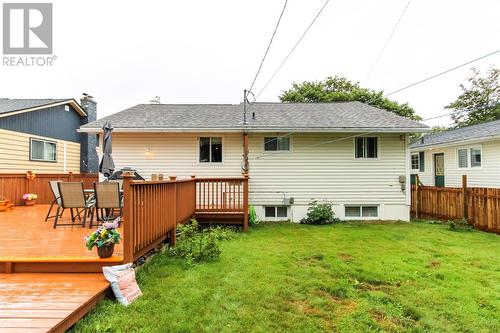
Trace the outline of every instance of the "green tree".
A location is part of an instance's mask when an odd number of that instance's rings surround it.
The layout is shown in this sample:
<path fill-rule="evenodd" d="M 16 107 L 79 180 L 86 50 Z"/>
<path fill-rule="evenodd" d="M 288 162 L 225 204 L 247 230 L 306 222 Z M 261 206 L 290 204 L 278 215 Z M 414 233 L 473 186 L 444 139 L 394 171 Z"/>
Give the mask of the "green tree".
<path fill-rule="evenodd" d="M 460 86 L 463 92 L 455 101 L 445 107 L 454 111 L 451 117 L 454 122 L 456 127 L 462 127 L 500 119 L 500 87 L 499 83 L 500 69 L 492 67 L 487 71 L 486 77 L 482 77 L 479 70 L 472 68 L 473 75 L 467 79 L 468 85 L 462 84 Z"/>
<path fill-rule="evenodd" d="M 294 102 L 298 103 L 309 102 L 335 102 L 358 101 L 389 111 L 393 112 L 401 116 L 416 120 L 421 119 L 410 106 L 406 103 L 401 104 L 385 97 L 383 91 L 377 91 L 361 87 L 358 82 L 354 83 L 343 77 L 333 76 L 335 77 L 329 77 L 322 81 L 318 81 L 298 83 L 293 83 L 291 89 L 285 91 L 279 97 L 282 102 Z"/>

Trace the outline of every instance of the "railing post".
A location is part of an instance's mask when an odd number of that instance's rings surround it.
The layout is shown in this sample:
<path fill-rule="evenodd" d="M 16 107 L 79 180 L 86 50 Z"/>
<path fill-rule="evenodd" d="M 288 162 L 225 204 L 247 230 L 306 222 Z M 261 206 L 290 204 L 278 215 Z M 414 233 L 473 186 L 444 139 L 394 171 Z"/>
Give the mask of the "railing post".
<path fill-rule="evenodd" d="M 415 218 L 418 219 L 419 219 L 420 215 L 419 208 L 420 199 L 419 201 L 419 176 L 417 173 L 415 176 Z"/>
<path fill-rule="evenodd" d="M 172 185 L 174 185 L 174 190 L 173 209 L 173 213 L 174 227 L 172 231 L 171 229 L 170 241 L 169 239 L 170 246 L 174 246 L 176 241 L 176 229 L 178 221 L 177 220 L 177 216 L 178 216 L 177 212 L 178 208 L 177 195 L 178 183 L 176 182 Z M 172 179 L 174 177 L 170 177 L 171 180 L 176 180 L 174 179 L 176 178 Z"/>
<path fill-rule="evenodd" d="M 194 220 L 196 211 L 197 203 L 197 184 L 196 177 L 195 175 L 191 175 L 191 180 L 193 184 L 194 189 L 193 198 L 194 207 L 192 217 Z"/>
<path fill-rule="evenodd" d="M 133 230 L 133 200 L 132 191 L 130 183 L 134 176 L 133 172 L 126 171 L 122 173 L 123 181 L 123 224 L 123 252 L 124 262 L 127 263 L 133 262 L 134 258 Z"/>
<path fill-rule="evenodd" d="M 462 175 L 462 196 L 463 200 L 462 215 L 465 220 L 468 221 L 468 213 L 467 186 L 467 175 Z"/>
<path fill-rule="evenodd" d="M 249 197 L 249 178 L 248 174 L 244 174 L 243 187 L 243 198 L 244 204 L 243 202 L 244 216 L 244 231 L 248 231 L 249 205 L 249 200 L 248 195 Z"/>
<path fill-rule="evenodd" d="M 72 182 L 73 180 L 73 173 L 71 170 L 69 173 L 69 182 Z"/>

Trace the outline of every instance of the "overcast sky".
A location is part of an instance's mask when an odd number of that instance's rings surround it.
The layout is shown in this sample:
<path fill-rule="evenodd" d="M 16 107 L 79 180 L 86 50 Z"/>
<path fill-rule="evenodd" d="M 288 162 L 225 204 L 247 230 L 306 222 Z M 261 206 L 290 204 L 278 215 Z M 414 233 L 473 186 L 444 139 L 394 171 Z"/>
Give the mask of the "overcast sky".
<path fill-rule="evenodd" d="M 0 67 L 0 97 L 18 98 L 79 97 L 83 91 L 93 95 L 98 103 L 98 118 L 103 117 L 140 103 L 146 103 L 155 95 L 161 96 L 161 103 L 240 103 L 244 89 L 249 87 L 282 7 L 284 0 L 240 1 L 233 0 L 221 1 L 69 1 L 55 0 L 54 5 L 54 54 L 58 56 L 53 67 Z M 388 92 L 500 48 L 500 0 L 413 0 L 368 82 L 365 78 L 408 0 L 331 0 L 316 23 L 279 73 L 261 96 L 260 101 L 278 101 L 278 95 L 295 81 L 318 80 L 340 74 L 367 87 Z M 276 69 L 322 5 L 325 0 L 289 0 L 282 22 L 254 90 L 258 92 Z M 392 96 L 398 102 L 407 102 L 424 118 L 448 113 L 442 108 L 460 94 L 459 84 L 469 76 L 472 65 Z M 479 69 L 486 70 L 492 64 L 500 67 L 500 53 L 473 64 Z M 448 124 L 448 118 L 425 122 L 429 125 Z"/>

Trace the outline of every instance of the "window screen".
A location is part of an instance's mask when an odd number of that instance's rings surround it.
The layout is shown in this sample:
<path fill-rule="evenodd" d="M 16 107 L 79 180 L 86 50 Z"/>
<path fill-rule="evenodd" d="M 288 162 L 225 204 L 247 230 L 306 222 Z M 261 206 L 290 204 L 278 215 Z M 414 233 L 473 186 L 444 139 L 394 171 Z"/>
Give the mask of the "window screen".
<path fill-rule="evenodd" d="M 54 142 L 40 140 L 34 139 L 30 139 L 30 159 L 33 160 L 55 162 L 56 158 L 57 144 Z"/>
<path fill-rule="evenodd" d="M 346 206 L 345 209 L 345 216 L 348 217 L 360 217 L 361 215 L 361 213 L 360 206 Z"/>
<path fill-rule="evenodd" d="M 265 137 L 264 140 L 264 147 L 265 151 L 289 151 L 290 149 L 290 138 L 288 137 Z"/>
<path fill-rule="evenodd" d="M 467 168 L 468 166 L 468 162 L 467 149 L 459 149 L 457 150 L 458 160 L 458 167 L 461 168 Z"/>
<path fill-rule="evenodd" d="M 355 143 L 355 154 L 356 158 L 377 158 L 378 156 L 378 138 L 376 137 L 357 137 Z"/>

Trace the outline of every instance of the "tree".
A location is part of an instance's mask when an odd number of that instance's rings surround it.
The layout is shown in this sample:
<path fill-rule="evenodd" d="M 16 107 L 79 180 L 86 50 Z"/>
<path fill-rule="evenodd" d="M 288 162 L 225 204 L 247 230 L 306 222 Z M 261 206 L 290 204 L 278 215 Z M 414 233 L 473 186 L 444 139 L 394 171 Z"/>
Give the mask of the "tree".
<path fill-rule="evenodd" d="M 462 127 L 500 119 L 500 87 L 499 83 L 500 69 L 492 67 L 487 71 L 486 77 L 482 77 L 479 70 L 472 68 L 473 75 L 467 79 L 469 86 L 462 84 L 460 86 L 463 92 L 455 101 L 445 107 L 454 111 L 451 117 L 454 122 L 456 127 Z"/>
<path fill-rule="evenodd" d="M 299 83 L 293 83 L 291 89 L 285 91 L 279 97 L 282 102 L 294 102 L 298 103 L 313 102 L 335 102 L 358 101 L 383 109 L 393 112 L 401 116 L 416 120 L 421 119 L 407 103 L 401 104 L 385 97 L 382 91 L 377 91 L 366 88 L 360 87 L 359 82 L 353 83 L 343 77 L 333 76 L 335 77 L 329 77 L 322 81 L 307 82 Z"/>

